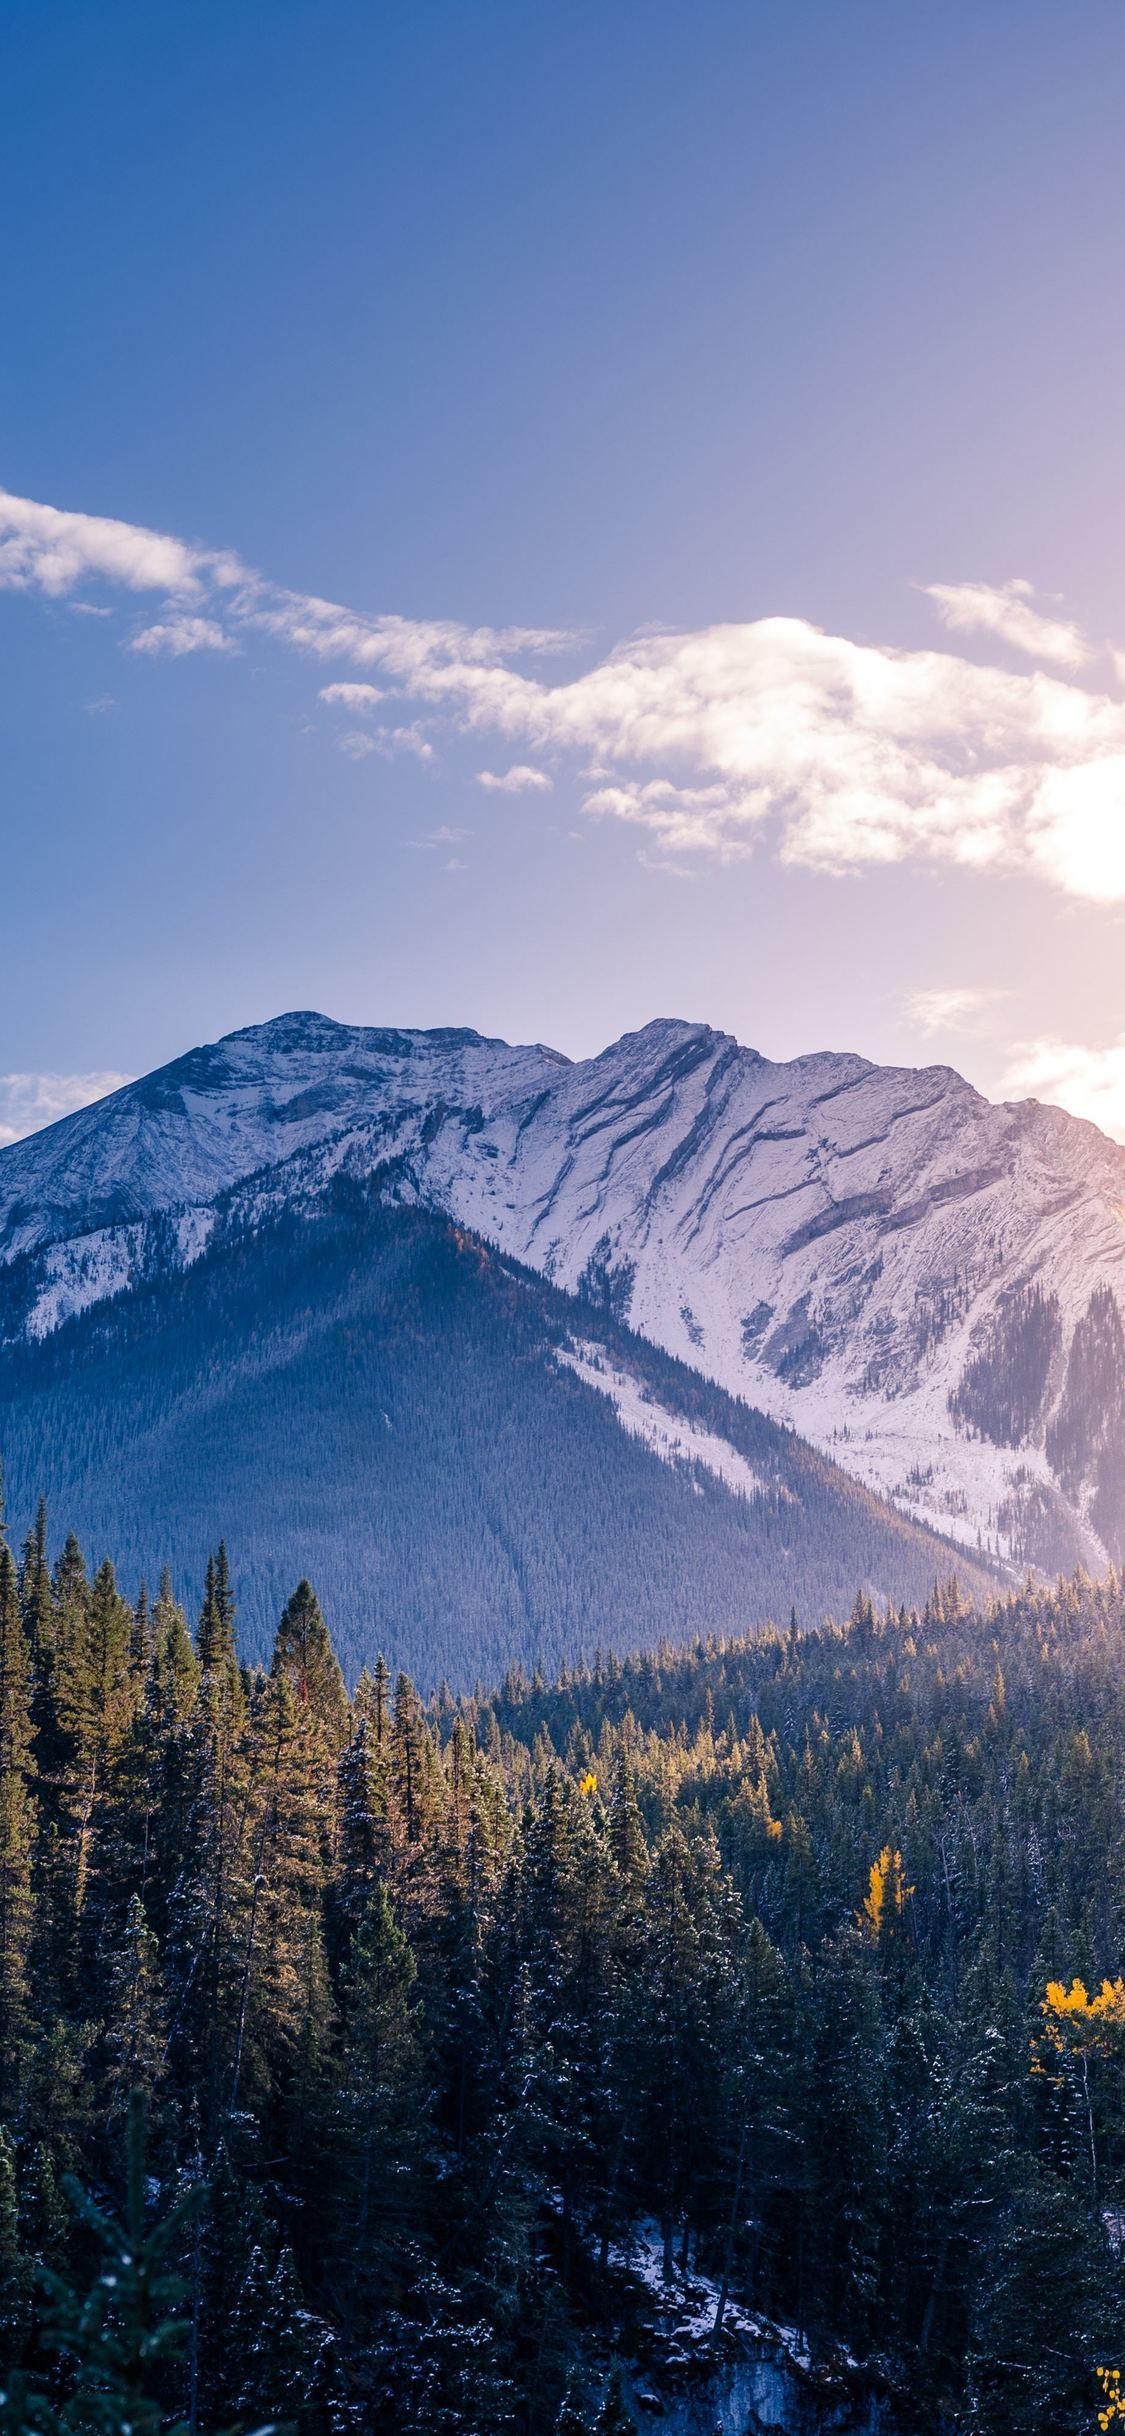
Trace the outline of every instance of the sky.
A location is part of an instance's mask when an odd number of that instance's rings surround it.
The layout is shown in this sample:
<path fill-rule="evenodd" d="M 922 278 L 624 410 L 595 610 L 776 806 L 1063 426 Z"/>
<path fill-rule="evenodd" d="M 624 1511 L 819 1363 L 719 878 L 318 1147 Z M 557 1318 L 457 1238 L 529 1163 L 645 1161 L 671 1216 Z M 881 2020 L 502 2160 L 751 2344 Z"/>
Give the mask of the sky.
<path fill-rule="evenodd" d="M 411 0 L 172 0 L 2 0 L 0 56 L 0 1143 L 200 1041 L 298 1006 L 376 1025 L 464 1025 L 585 1055 L 659 1014 L 706 1021 L 777 1058 L 830 1047 L 906 1064 L 953 1063 L 992 1095 L 1056 1099 L 1125 1138 L 1125 149 L 1125 11 L 1120 0 L 848 0 Z"/>

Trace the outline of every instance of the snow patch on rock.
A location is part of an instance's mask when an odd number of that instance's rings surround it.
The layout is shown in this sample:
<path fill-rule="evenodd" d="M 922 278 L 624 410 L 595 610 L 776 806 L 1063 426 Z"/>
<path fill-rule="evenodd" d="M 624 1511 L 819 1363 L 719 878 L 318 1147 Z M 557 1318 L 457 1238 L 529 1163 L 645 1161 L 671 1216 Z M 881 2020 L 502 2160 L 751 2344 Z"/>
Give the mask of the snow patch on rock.
<path fill-rule="evenodd" d="M 624 1430 L 642 1440 L 664 1463 L 701 1466 L 723 1482 L 728 1489 L 748 1499 L 764 1494 L 766 1485 L 742 1455 L 725 1439 L 663 1406 L 640 1378 L 611 1363 L 597 1344 L 576 1339 L 558 1351 L 557 1358 L 589 1387 L 610 1401 Z"/>

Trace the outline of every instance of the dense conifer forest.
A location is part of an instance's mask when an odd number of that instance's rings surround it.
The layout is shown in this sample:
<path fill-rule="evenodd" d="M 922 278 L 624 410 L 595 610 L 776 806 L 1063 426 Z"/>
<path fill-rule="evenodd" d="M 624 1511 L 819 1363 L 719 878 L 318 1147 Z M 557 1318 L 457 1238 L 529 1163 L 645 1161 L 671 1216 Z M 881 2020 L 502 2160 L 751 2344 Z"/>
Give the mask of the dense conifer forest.
<path fill-rule="evenodd" d="M 389 2429 L 407 2436 L 623 2436 L 639 2407 L 704 2372 L 754 2317 L 800 2330 L 815 2372 L 865 2376 L 890 2397 L 894 2425 L 1005 2436 L 1090 2427 L 1120 2339 L 1125 2194 L 1124 1588 L 1080 1577 L 975 1609 L 950 1585 L 919 1611 L 877 1611 L 861 1597 L 847 1625 L 670 1648 L 541 1682 L 514 1670 L 493 1698 L 422 1700 L 381 1661 L 347 1691 L 314 1590 L 302 1581 L 284 1608 L 267 1668 L 239 1663 L 230 1567 L 219 1550 L 191 1625 L 168 1583 L 127 1603 L 107 1562 L 91 1576 L 73 1538 L 51 1564 L 44 1513 L 20 1548 L 0 1537 L 0 2323 L 8 2427 L 249 2429 L 284 2419 L 302 2436 Z M 688 2357 L 661 2351 L 661 2287 L 696 2276 L 709 2300 Z"/>

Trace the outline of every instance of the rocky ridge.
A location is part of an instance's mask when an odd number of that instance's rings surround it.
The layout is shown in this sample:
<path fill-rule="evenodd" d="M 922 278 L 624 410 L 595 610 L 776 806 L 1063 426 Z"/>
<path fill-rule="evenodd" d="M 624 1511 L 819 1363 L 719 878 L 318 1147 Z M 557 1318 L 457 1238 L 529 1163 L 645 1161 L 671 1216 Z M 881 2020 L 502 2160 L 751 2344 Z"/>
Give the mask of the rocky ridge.
<path fill-rule="evenodd" d="M 843 1052 L 774 1063 L 702 1024 L 657 1020 L 586 1062 L 461 1031 L 411 1032 L 342 1026 L 316 1014 L 292 1014 L 204 1047 L 0 1154 L 0 1341 L 40 1335 L 154 1270 L 189 1264 L 210 1239 L 312 1196 L 338 1173 L 383 1177 L 387 1193 L 441 1210 L 563 1286 L 607 1307 L 675 1355 L 785 1422 L 918 1519 L 1017 1565 L 1098 1562 L 1125 1551 L 1125 1151 L 1089 1125 L 1039 1103 L 992 1104 L 950 1068 L 885 1068 Z"/>

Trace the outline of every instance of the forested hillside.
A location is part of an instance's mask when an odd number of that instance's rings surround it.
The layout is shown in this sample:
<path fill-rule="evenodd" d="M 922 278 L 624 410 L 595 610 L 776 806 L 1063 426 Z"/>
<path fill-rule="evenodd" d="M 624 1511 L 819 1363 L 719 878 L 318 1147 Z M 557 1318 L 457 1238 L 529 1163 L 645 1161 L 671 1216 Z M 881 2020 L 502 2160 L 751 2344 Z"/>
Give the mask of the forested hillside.
<path fill-rule="evenodd" d="M 303 1582 L 284 1607 L 267 1671 L 240 1666 L 226 1555 L 213 1560 L 194 1632 L 170 1591 L 129 1606 L 105 1563 L 91 1582 L 75 1542 L 49 1567 L 44 1518 L 19 1552 L 0 1554 L 0 2340 L 44 2401 L 64 2408 L 75 2375 L 125 2377 L 96 2329 L 181 2313 L 183 2336 L 128 2354 L 151 2403 L 207 2432 L 285 2418 L 304 2436 L 383 2428 L 408 2436 L 547 2436 L 627 2429 L 645 2396 L 647 2418 L 775 2322 L 827 2409 L 863 2377 L 888 2394 L 897 2426 L 1027 2436 L 1089 2426 L 1120 2337 L 1125 2164 L 1125 1880 L 1122 1873 L 1125 1592 L 1082 1578 L 978 1612 L 949 1587 L 918 1612 L 857 1606 L 846 1626 L 660 1650 L 540 1685 L 513 1671 L 496 1697 L 430 1705 L 380 1662 L 348 1696 L 314 1592 Z M 142 2098 L 149 2117 L 148 2173 L 121 2187 L 126 2114 Z M 144 2225 L 173 2208 L 156 2296 L 137 2291 Z M 73 2172 L 105 2210 L 132 2208 L 132 2232 L 115 2237 L 79 2211 Z M 116 2284 L 84 2316 L 81 2295 L 116 2240 Z M 677 2334 L 684 2294 L 694 2294 L 691 2344 Z M 76 2423 L 97 2417 L 83 2387 Z"/>
<path fill-rule="evenodd" d="M 384 1185 L 344 1180 L 248 1230 L 244 1213 L 186 1273 L 176 1268 L 0 1357 L 0 1441 L 13 1513 L 29 1520 L 41 1494 L 98 1555 L 110 1547 L 129 1586 L 167 1565 L 198 1604 L 200 1551 L 226 1535 L 238 1559 L 245 1654 L 268 1658 L 277 1613 L 295 1577 L 308 1570 L 325 1597 L 349 1680 L 390 1645 L 425 1688 L 496 1681 L 513 1658 L 550 1673 L 578 1657 L 713 1629 L 742 1630 L 798 1606 L 803 1622 L 846 1611 L 858 1583 L 885 1597 L 919 1599 L 952 1560 L 948 1547 L 894 1512 L 787 1431 L 431 1212 L 387 1205 Z M 638 1395 L 718 1436 L 751 1486 L 741 1495 L 702 1463 L 669 1463 L 620 1425 L 610 1398 L 561 1359 L 577 1339 L 626 1372 Z"/>

